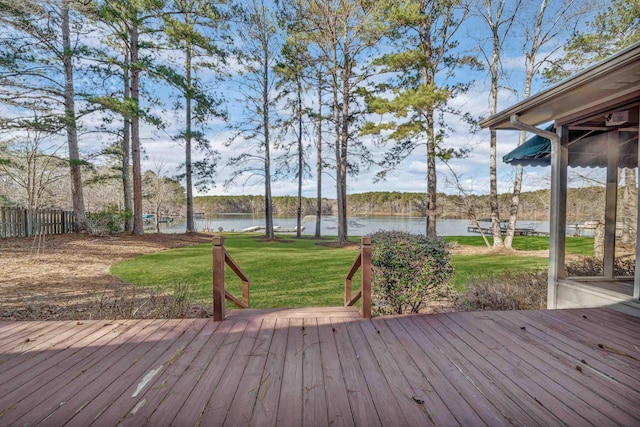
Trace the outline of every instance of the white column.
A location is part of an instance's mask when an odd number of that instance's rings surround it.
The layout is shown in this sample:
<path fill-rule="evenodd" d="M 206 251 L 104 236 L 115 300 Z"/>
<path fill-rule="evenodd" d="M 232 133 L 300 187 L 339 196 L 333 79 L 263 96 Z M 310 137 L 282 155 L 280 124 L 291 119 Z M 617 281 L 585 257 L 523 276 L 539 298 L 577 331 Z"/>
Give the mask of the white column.
<path fill-rule="evenodd" d="M 618 173 L 618 156 L 619 134 L 618 130 L 613 130 L 608 132 L 607 137 L 607 173 L 605 203 L 605 225 L 604 246 L 603 275 L 605 279 L 612 279 L 614 276 L 614 268 L 616 229 L 617 217 L 616 213 L 617 201 Z"/>
<path fill-rule="evenodd" d="M 565 125 L 556 129 L 559 138 L 552 138 L 551 165 L 551 192 L 550 215 L 550 252 L 548 282 L 547 309 L 557 309 L 557 289 L 558 279 L 565 278 L 565 248 L 566 226 L 566 205 L 567 183 L 568 153 L 567 145 L 568 139 L 568 129 Z"/>

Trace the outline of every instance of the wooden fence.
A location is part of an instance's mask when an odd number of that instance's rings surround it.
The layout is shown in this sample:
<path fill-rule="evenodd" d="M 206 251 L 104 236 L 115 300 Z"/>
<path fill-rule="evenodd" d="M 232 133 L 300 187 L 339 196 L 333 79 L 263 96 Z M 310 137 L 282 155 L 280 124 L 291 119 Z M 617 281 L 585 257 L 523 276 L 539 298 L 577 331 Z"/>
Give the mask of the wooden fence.
<path fill-rule="evenodd" d="M 26 237 L 38 235 L 45 235 L 71 233 L 75 231 L 75 216 L 73 212 L 54 209 L 30 209 L 11 207 L 0 207 L 0 238 L 17 237 Z"/>

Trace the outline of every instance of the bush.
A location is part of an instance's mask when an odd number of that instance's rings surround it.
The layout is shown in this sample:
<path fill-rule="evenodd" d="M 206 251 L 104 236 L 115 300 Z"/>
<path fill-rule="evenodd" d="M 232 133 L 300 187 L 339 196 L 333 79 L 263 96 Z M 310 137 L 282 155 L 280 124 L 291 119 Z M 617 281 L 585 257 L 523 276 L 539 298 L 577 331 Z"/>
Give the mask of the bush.
<path fill-rule="evenodd" d="M 120 233 L 124 230 L 125 220 L 132 215 L 131 213 L 123 210 L 120 210 L 116 207 L 109 207 L 104 210 L 92 213 L 88 213 L 87 216 L 88 232 L 93 235 L 114 234 Z"/>
<path fill-rule="evenodd" d="M 502 310 L 525 310 L 546 309 L 548 274 L 546 270 L 544 271 L 518 272 L 505 272 L 498 275 L 472 278 L 468 285 L 466 292 L 460 295 L 456 303 L 456 311 Z"/>
<path fill-rule="evenodd" d="M 603 276 L 603 260 L 595 257 L 581 257 L 580 259 L 569 262 L 566 265 L 567 275 L 570 277 L 574 277 Z M 635 259 L 632 257 L 619 257 L 614 259 L 614 276 L 634 276 L 635 270 Z"/>
<path fill-rule="evenodd" d="M 382 314 L 400 314 L 408 312 L 417 313 L 430 301 L 439 300 L 449 297 L 453 292 L 449 282 L 455 272 L 444 242 L 440 239 L 432 239 L 425 236 L 401 232 L 380 231 L 372 235 L 372 254 L 373 282 L 372 297 L 378 311 Z"/>

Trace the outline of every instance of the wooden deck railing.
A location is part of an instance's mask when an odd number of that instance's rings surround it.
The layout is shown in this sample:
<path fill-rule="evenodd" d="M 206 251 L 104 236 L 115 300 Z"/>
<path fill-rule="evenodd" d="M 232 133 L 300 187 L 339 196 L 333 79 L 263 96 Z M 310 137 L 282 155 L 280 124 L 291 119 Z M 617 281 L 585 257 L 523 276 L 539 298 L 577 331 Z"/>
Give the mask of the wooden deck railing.
<path fill-rule="evenodd" d="M 372 277 L 371 254 L 371 238 L 368 236 L 363 236 L 361 240 L 361 245 L 360 252 L 355 259 L 345 279 L 345 306 L 353 306 L 358 300 L 362 299 L 362 304 L 361 313 L 364 318 L 371 318 L 372 307 L 371 304 L 371 285 Z M 352 280 L 355 274 L 362 266 L 361 277 L 361 286 L 359 291 L 352 297 Z"/>
<path fill-rule="evenodd" d="M 249 287 L 250 283 L 247 277 L 238 265 L 226 251 L 224 247 L 224 238 L 221 236 L 213 236 L 213 297 L 214 321 L 222 321 L 225 317 L 225 300 L 229 300 L 239 308 L 249 308 Z M 239 300 L 225 289 L 225 264 L 229 266 L 242 282 L 242 301 Z"/>

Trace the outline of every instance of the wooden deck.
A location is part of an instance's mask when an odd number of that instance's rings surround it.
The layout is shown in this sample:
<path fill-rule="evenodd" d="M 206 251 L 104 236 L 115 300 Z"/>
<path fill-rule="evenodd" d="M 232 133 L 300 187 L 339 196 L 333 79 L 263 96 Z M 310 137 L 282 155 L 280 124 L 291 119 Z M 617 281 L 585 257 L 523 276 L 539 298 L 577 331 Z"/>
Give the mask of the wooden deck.
<path fill-rule="evenodd" d="M 521 312 L 484 312 L 388 317 L 365 320 L 353 317 L 354 312 L 327 309 L 317 310 L 235 312 L 221 323 L 205 319 L 38 322 L 0 323 L 0 425 L 88 426 L 139 425 L 277 425 L 294 426 L 359 425 L 363 426 L 498 425 L 640 425 L 640 319 L 606 309 L 589 309 Z"/>

